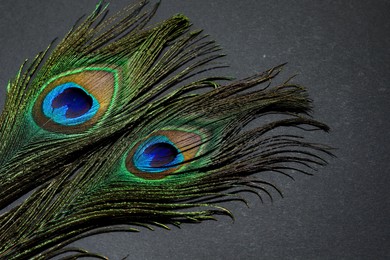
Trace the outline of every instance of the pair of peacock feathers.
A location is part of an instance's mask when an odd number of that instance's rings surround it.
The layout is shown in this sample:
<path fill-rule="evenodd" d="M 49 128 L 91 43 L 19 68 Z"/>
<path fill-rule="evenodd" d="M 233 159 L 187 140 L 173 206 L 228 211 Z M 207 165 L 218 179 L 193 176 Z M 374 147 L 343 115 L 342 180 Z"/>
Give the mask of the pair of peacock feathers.
<path fill-rule="evenodd" d="M 273 184 L 255 177 L 253 173 L 270 172 L 286 174 L 291 170 L 307 173 L 315 166 L 326 164 L 320 155 L 329 152 L 326 147 L 304 141 L 302 137 L 290 134 L 272 134 L 273 129 L 291 126 L 302 129 L 328 130 L 327 126 L 309 117 L 310 103 L 304 88 L 288 81 L 278 86 L 270 87 L 270 81 L 282 70 L 280 66 L 246 79 L 220 86 L 223 77 L 207 77 L 187 84 L 188 79 L 205 71 L 222 66 L 214 61 L 222 56 L 219 46 L 198 31 L 190 31 L 191 24 L 185 16 L 179 14 L 152 26 L 147 25 L 158 6 L 143 11 L 148 1 L 143 1 L 107 19 L 107 5 L 99 3 L 91 15 L 74 27 L 56 47 L 50 46 L 27 65 L 23 64 L 16 76 L 9 82 L 7 98 L 0 120 L 0 206 L 2 210 L 23 196 L 29 194 L 23 202 L 0 216 L 0 259 L 45 259 L 67 253 L 67 257 L 100 256 L 81 249 L 66 248 L 69 243 L 90 235 L 114 231 L 129 230 L 128 225 L 145 227 L 175 225 L 185 222 L 198 222 L 214 218 L 217 214 L 232 215 L 229 211 L 215 203 L 226 200 L 242 200 L 238 193 L 244 191 L 269 193 L 269 189 L 277 189 Z M 252 121 L 271 115 L 283 115 L 258 127 L 242 130 Z M 252 89 L 261 84 L 266 85 L 261 90 Z"/>

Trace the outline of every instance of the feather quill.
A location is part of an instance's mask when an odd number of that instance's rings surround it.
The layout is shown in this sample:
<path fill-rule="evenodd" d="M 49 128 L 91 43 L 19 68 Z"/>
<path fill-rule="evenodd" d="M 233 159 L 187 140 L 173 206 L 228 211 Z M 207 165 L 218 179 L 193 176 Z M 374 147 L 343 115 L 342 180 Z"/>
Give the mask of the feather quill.
<path fill-rule="evenodd" d="M 150 27 L 149 22 L 158 5 L 144 11 L 148 1 L 142 1 L 107 19 L 107 5 L 99 3 L 94 11 L 82 22 L 74 27 L 54 49 L 52 44 L 28 65 L 24 64 L 14 79 L 10 81 L 6 103 L 0 118 L 0 208 L 4 208 L 28 192 L 33 191 L 24 202 L 0 216 L 0 259 L 45 259 L 70 253 L 73 258 L 88 256 L 103 257 L 78 248 L 66 248 L 70 243 L 84 237 L 100 233 L 119 231 L 136 231 L 136 227 L 166 226 L 213 219 L 215 215 L 234 215 L 217 203 L 226 200 L 245 200 L 237 194 L 244 191 L 270 195 L 270 190 L 280 190 L 254 173 L 271 172 L 288 175 L 292 169 L 309 175 L 315 166 L 327 164 L 321 155 L 330 154 L 327 146 L 308 142 L 298 135 L 275 131 L 280 128 L 293 127 L 303 130 L 330 130 L 326 125 L 309 117 L 311 103 L 304 88 L 289 81 L 270 87 L 271 80 L 278 75 L 283 65 L 242 80 L 221 84 L 226 77 L 208 77 L 187 83 L 188 79 L 205 71 L 223 66 L 215 61 L 222 56 L 219 46 L 198 31 L 191 31 L 189 19 L 182 15 L 177 15 Z M 247 129 L 249 123 L 272 115 L 284 116 L 255 128 Z M 260 90 L 254 87 L 264 85 Z"/>

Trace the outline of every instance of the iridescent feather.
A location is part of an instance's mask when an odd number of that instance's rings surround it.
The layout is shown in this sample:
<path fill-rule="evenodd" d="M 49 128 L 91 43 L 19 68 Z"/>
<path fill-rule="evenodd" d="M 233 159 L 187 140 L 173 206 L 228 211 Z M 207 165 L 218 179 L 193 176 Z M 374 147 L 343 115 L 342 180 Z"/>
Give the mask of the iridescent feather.
<path fill-rule="evenodd" d="M 10 82 L 6 104 L 0 119 L 0 207 L 4 208 L 22 196 L 33 190 L 24 202 L 0 216 L 0 255 L 2 259 L 44 259 L 71 252 L 74 257 L 89 256 L 102 257 L 81 249 L 65 248 L 72 242 L 84 237 L 104 232 L 130 230 L 127 225 L 149 227 L 155 225 L 168 228 L 167 224 L 179 225 L 184 222 L 197 222 L 210 219 L 219 214 L 232 216 L 231 212 L 217 204 L 222 200 L 244 200 L 237 194 L 244 191 L 269 193 L 269 189 L 277 189 L 275 185 L 252 175 L 261 172 L 274 172 L 288 175 L 290 169 L 308 174 L 316 165 L 326 165 L 320 155 L 329 154 L 328 147 L 304 141 L 302 137 L 287 133 L 275 135 L 274 129 L 288 127 L 328 131 L 328 126 L 311 118 L 308 114 L 311 108 L 305 88 L 287 81 L 271 88 L 271 80 L 282 70 L 280 66 L 246 79 L 221 85 L 225 77 L 210 77 L 186 83 L 189 78 L 204 71 L 223 66 L 212 62 L 223 56 L 218 46 L 199 31 L 190 31 L 190 23 L 184 15 L 177 15 L 152 27 L 147 25 L 158 6 L 142 12 L 147 3 L 143 1 L 107 19 L 107 6 L 101 3 L 80 25 L 75 26 L 51 52 L 51 45 L 28 65 L 24 64 L 15 78 Z M 285 116 L 254 128 L 244 128 L 253 120 L 277 114 Z M 253 88 L 262 84 L 266 86 L 260 90 Z"/>

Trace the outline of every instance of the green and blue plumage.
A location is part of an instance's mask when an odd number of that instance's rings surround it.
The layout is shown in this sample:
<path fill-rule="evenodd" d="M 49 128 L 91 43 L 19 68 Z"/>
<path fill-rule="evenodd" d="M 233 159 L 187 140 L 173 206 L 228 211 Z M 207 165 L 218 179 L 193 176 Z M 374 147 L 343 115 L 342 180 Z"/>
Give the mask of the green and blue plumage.
<path fill-rule="evenodd" d="M 273 87 L 268 86 L 281 70 L 282 65 L 243 80 L 221 84 L 225 77 L 208 77 L 185 84 L 189 78 L 204 71 L 222 66 L 213 62 L 222 56 L 219 46 L 198 31 L 191 31 L 189 19 L 179 14 L 153 26 L 147 24 L 158 7 L 142 12 L 148 2 L 143 1 L 107 19 L 107 6 L 99 4 L 91 15 L 72 29 L 54 49 L 51 45 L 28 65 L 24 64 L 17 75 L 9 84 L 6 104 L 0 119 L 0 207 L 4 208 L 22 196 L 32 191 L 24 202 L 0 216 L 0 259 L 44 259 L 71 252 L 85 256 L 98 256 L 79 249 L 66 248 L 67 244 L 86 236 L 111 231 L 130 230 L 125 225 L 149 227 L 155 225 L 168 228 L 167 224 L 179 225 L 184 222 L 197 222 L 210 219 L 219 214 L 232 215 L 227 209 L 217 205 L 218 199 L 241 200 L 237 195 L 240 191 L 263 192 L 269 195 L 269 189 L 277 189 L 273 184 L 253 175 L 260 172 L 270 172 L 286 174 L 291 170 L 307 173 L 316 165 L 325 165 L 322 154 L 329 154 L 328 147 L 307 142 L 300 136 L 289 134 L 275 134 L 272 130 L 288 127 L 328 130 L 327 126 L 308 116 L 311 106 L 305 89 L 288 81 Z M 274 114 L 285 116 L 251 129 L 244 128 L 253 121 Z M 253 89 L 262 83 L 267 86 L 260 90 Z"/>

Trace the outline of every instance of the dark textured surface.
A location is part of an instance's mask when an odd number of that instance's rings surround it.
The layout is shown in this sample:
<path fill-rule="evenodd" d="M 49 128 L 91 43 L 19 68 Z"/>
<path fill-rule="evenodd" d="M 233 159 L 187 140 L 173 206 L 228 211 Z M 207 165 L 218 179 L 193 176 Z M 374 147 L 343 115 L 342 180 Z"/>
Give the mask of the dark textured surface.
<path fill-rule="evenodd" d="M 289 64 L 283 76 L 299 73 L 296 81 L 308 87 L 315 106 L 315 117 L 331 125 L 332 131 L 330 135 L 320 135 L 316 141 L 326 143 L 339 148 L 336 152 L 338 159 L 331 159 L 328 167 L 322 169 L 313 177 L 295 175 L 296 182 L 283 178 L 278 179 L 278 186 L 284 191 L 285 199 L 275 197 L 274 203 L 267 202 L 263 205 L 254 197 L 248 196 L 252 206 L 249 210 L 242 205 L 233 203 L 228 205 L 237 218 L 234 224 L 227 218 L 219 218 L 219 222 L 208 222 L 198 225 L 184 225 L 180 230 L 173 227 L 171 231 L 159 229 L 153 232 L 145 230 L 139 233 L 101 235 L 86 239 L 75 244 L 96 252 L 104 253 L 112 259 L 121 259 L 129 254 L 129 259 L 383 259 L 390 258 L 390 209 L 389 200 L 390 170 L 389 139 L 390 57 L 390 42 L 389 1 L 302 1 L 214 0 L 208 1 L 190 0 L 186 1 L 170 0 L 163 2 L 155 20 L 160 20 L 179 12 L 188 16 L 197 28 L 202 28 L 223 47 L 231 67 L 225 72 L 238 78 L 250 75 L 287 61 Z M 4 103 L 6 82 L 14 75 L 25 58 L 31 58 L 57 36 L 63 36 L 80 16 L 94 9 L 95 1 L 87 0 L 50 1 L 36 0 L 1 0 L 0 5 L 0 64 L 0 104 Z M 131 1 L 113 1 L 111 9 L 118 10 Z"/>

